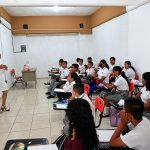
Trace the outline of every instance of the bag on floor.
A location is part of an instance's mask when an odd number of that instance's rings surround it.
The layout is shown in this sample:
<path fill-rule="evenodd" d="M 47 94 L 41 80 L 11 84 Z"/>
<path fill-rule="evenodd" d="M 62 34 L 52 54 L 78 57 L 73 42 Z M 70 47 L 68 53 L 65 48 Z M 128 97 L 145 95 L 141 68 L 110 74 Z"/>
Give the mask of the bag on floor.
<path fill-rule="evenodd" d="M 113 107 L 110 107 L 109 113 L 110 115 L 110 125 L 113 127 L 117 127 L 119 125 L 120 121 L 120 115 L 118 110 Z"/>

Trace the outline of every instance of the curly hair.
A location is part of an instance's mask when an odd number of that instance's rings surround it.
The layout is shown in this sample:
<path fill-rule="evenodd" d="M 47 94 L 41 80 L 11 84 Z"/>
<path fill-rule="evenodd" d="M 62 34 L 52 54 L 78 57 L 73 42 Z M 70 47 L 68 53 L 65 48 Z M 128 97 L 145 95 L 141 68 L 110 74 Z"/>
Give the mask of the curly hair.
<path fill-rule="evenodd" d="M 146 82 L 146 86 L 147 90 L 150 90 L 150 72 L 146 72 L 143 74 L 143 78 Z"/>
<path fill-rule="evenodd" d="M 84 146 L 87 150 L 91 150 L 95 148 L 97 148 L 98 144 L 98 139 L 95 128 L 94 120 L 90 106 L 88 102 L 82 99 L 78 98 L 73 100 L 69 103 L 67 113 L 70 124 L 70 132 L 71 134 L 74 128 L 76 132 L 76 137 L 82 140 Z"/>

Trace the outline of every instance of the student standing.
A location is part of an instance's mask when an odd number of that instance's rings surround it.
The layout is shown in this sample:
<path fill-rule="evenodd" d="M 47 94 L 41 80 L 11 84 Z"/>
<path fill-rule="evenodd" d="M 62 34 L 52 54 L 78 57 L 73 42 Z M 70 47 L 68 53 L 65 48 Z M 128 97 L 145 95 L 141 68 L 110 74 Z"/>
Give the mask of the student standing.
<path fill-rule="evenodd" d="M 6 71 L 8 67 L 5 65 L 1 64 L 0 67 L 0 93 L 2 93 L 2 105 L 0 109 L 0 112 L 7 111 L 11 110 L 7 107 L 6 108 L 6 103 L 8 91 L 7 85 L 5 79 L 5 71 Z M 1 58 L 1 53 L 0 55 L 0 60 Z"/>
<path fill-rule="evenodd" d="M 117 128 L 112 136 L 110 141 L 110 145 L 113 147 L 119 147 L 126 146 L 135 150 L 149 150 L 150 146 L 150 133 L 149 135 L 150 129 L 150 121 L 144 117 L 143 118 L 144 104 L 141 100 L 138 100 L 134 98 L 130 98 L 125 101 L 124 110 L 120 112 L 121 116 L 121 122 Z M 129 123 L 133 125 L 132 130 L 130 125 L 130 131 L 124 135 L 122 135 L 122 132 L 128 129 Z"/>

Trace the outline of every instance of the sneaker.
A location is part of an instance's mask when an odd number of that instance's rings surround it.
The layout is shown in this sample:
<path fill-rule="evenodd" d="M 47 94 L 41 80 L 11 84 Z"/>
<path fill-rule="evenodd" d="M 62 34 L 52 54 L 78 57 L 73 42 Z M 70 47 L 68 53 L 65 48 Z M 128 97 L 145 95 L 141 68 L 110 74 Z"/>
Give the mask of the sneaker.
<path fill-rule="evenodd" d="M 46 98 L 48 99 L 56 97 L 51 95 Z"/>
<path fill-rule="evenodd" d="M 50 95 L 50 92 L 47 92 L 44 94 L 49 95 Z"/>

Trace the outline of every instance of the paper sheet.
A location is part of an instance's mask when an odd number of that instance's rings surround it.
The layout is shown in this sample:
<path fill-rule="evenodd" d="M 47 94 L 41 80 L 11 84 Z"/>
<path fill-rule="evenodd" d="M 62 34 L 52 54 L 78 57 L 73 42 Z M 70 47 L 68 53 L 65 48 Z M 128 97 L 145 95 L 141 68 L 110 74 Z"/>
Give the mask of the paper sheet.
<path fill-rule="evenodd" d="M 55 145 L 57 144 L 49 144 L 51 145 L 46 145 L 36 146 L 32 146 L 28 147 L 28 150 L 58 150 L 57 146 Z"/>
<path fill-rule="evenodd" d="M 100 142 L 109 142 L 115 130 L 97 130 L 98 137 Z"/>
<path fill-rule="evenodd" d="M 64 89 L 56 88 L 55 88 L 54 92 L 63 92 L 64 94 Z"/>
<path fill-rule="evenodd" d="M 56 108 L 59 109 L 67 109 L 68 104 L 56 104 Z"/>

